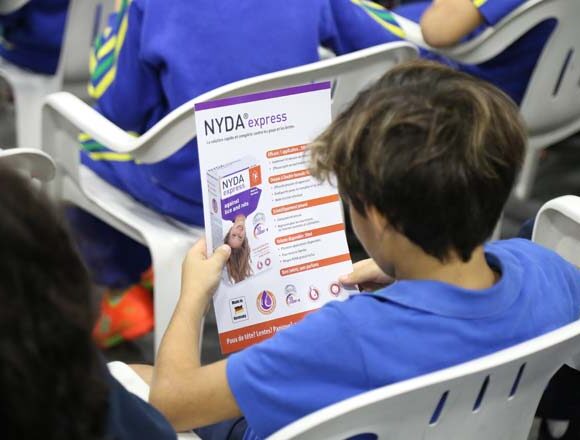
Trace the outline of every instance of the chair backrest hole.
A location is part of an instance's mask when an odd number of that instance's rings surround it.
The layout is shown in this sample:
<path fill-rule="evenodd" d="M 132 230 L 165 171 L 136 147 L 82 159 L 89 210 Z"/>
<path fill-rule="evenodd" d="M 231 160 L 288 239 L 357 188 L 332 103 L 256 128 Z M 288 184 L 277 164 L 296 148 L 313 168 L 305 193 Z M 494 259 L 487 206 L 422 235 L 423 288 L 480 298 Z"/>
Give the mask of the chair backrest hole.
<path fill-rule="evenodd" d="M 553 91 L 552 95 L 555 96 L 557 95 L 564 79 L 564 77 L 572 59 L 572 57 L 574 53 L 574 49 L 570 49 L 567 54 L 563 64 L 556 83 Z"/>
<path fill-rule="evenodd" d="M 524 370 L 526 366 L 526 362 L 520 367 L 513 383 L 508 397 L 511 398 L 516 394 L 517 390 L 523 374 Z"/>
<path fill-rule="evenodd" d="M 486 377 L 481 387 L 473 407 L 473 412 L 474 412 L 478 411 L 481 406 L 483 400 L 491 377 L 487 376 Z"/>
<path fill-rule="evenodd" d="M 435 425 L 439 419 L 444 408 L 449 392 L 450 391 L 445 391 L 441 396 L 437 405 L 431 417 L 429 424 L 431 425 Z"/>

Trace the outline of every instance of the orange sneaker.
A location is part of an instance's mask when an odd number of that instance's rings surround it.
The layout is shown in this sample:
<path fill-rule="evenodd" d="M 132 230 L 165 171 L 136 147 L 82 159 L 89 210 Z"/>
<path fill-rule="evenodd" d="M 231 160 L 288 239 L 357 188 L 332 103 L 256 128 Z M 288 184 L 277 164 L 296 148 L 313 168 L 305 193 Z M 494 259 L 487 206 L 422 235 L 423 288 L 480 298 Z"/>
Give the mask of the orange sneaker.
<path fill-rule="evenodd" d="M 97 345 L 102 348 L 109 348 L 123 341 L 136 339 L 152 330 L 154 325 L 152 294 L 142 284 L 136 284 L 119 294 L 113 294 L 110 290 L 106 291 L 101 302 L 101 313 L 93 330 L 93 337 Z"/>
<path fill-rule="evenodd" d="M 141 274 L 140 284 L 152 293 L 153 293 L 154 283 L 154 275 L 152 266 L 150 266 L 146 271 Z"/>

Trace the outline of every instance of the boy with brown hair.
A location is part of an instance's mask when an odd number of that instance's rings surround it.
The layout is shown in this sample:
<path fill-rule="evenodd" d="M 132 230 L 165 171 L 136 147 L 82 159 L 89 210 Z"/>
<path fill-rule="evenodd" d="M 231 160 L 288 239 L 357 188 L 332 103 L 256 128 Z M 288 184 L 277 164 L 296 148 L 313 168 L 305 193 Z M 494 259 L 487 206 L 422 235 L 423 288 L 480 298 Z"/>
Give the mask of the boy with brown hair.
<path fill-rule="evenodd" d="M 321 178 L 335 177 L 349 205 L 355 231 L 372 259 L 359 264 L 344 283 L 370 281 L 384 285 L 393 276 L 397 281 L 379 290 L 354 295 L 344 302 L 333 302 L 265 342 L 257 344 L 222 361 L 202 367 L 199 362 L 199 325 L 231 251 L 225 244 L 207 259 L 203 242 L 196 243 L 184 261 L 182 294 L 163 341 L 152 377 L 151 400 L 179 430 L 205 425 L 244 414 L 249 426 L 243 438 L 262 438 L 308 413 L 366 391 L 473 359 L 530 339 L 577 319 L 580 313 L 580 272 L 554 253 L 525 240 L 509 240 L 484 245 L 496 223 L 513 184 L 525 147 L 525 132 L 515 106 L 503 92 L 482 81 L 438 64 L 416 62 L 396 67 L 357 98 L 310 147 L 313 173 Z"/>

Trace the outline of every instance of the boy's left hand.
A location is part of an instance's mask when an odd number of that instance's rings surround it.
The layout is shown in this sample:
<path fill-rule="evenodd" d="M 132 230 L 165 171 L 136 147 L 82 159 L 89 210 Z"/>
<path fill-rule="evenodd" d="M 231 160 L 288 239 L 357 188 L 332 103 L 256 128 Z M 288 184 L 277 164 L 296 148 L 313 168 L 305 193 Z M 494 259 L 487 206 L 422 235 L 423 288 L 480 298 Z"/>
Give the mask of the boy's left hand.
<path fill-rule="evenodd" d="M 182 277 L 181 298 L 188 300 L 194 300 L 204 307 L 208 304 L 218 285 L 221 278 L 222 271 L 231 254 L 231 250 L 229 246 L 224 244 L 216 249 L 211 257 L 207 258 L 206 247 L 206 242 L 204 237 L 195 243 L 188 253 L 184 260 L 182 267 Z"/>

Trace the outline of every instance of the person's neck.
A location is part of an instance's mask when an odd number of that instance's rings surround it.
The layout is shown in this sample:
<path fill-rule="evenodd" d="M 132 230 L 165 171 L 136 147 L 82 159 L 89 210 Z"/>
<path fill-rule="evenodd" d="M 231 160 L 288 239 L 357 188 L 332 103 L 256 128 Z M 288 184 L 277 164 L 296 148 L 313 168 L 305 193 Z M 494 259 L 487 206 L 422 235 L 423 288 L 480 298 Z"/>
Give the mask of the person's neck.
<path fill-rule="evenodd" d="M 419 248 L 407 249 L 394 264 L 396 279 L 403 280 L 435 280 L 471 290 L 479 290 L 489 288 L 497 282 L 499 276 L 488 264 L 485 258 L 483 246 L 478 246 L 473 252 L 469 261 L 463 262 L 455 253 L 443 262 L 425 253 Z"/>

